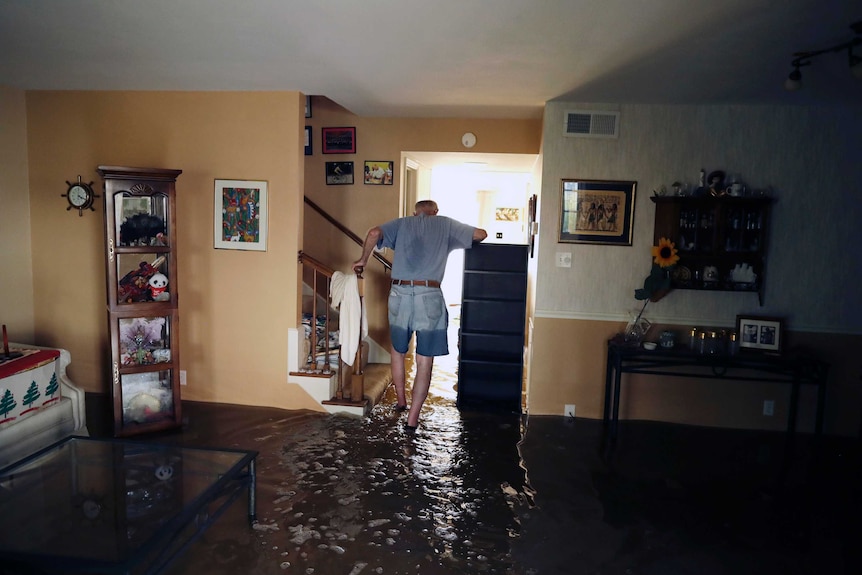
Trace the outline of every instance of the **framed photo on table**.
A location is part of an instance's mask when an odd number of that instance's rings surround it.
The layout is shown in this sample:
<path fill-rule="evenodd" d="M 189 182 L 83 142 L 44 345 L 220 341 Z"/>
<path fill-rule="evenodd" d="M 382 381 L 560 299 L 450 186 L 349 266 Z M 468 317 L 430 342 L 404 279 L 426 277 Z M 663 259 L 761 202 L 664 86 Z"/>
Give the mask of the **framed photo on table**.
<path fill-rule="evenodd" d="M 574 243 L 631 246 L 635 198 L 637 181 L 613 181 L 570 179 L 563 179 L 561 183 L 561 205 L 558 243 Z"/>
<path fill-rule="evenodd" d="M 322 130 L 322 154 L 356 154 L 356 127 L 324 127 Z"/>
<path fill-rule="evenodd" d="M 777 353 L 781 352 L 783 341 L 783 321 L 779 318 L 756 316 L 750 316 L 738 315 L 737 320 L 738 339 L 740 349 L 746 349 Z"/>
<path fill-rule="evenodd" d="M 215 180 L 214 199 L 214 248 L 219 249 L 266 251 L 268 210 L 267 203 L 268 182 L 264 181 L 224 180 Z"/>

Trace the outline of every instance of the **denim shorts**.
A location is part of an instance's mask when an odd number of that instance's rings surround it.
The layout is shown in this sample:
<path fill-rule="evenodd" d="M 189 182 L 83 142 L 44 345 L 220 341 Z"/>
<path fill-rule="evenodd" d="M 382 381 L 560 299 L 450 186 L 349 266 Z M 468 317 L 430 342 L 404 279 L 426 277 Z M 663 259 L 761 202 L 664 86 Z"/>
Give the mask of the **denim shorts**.
<path fill-rule="evenodd" d="M 406 353 L 413 333 L 416 333 L 416 353 L 428 357 L 448 355 L 447 333 L 448 325 L 448 312 L 441 289 L 436 287 L 391 285 L 388 301 L 388 316 L 390 328 L 390 336 L 393 348 L 400 353 Z"/>

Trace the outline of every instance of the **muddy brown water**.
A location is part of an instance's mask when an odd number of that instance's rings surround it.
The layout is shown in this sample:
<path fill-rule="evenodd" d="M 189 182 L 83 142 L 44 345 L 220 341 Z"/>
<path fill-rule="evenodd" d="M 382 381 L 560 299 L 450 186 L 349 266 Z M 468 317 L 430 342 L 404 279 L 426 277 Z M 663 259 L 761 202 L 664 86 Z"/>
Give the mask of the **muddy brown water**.
<path fill-rule="evenodd" d="M 457 408 L 453 365 L 443 360 L 435 365 L 431 394 L 424 406 L 418 432 L 404 431 L 405 414 L 394 411 L 394 390 L 390 388 L 368 417 L 330 416 L 306 411 L 280 412 L 252 421 L 243 409 L 234 417 L 224 410 L 210 423 L 190 405 L 183 442 L 202 444 L 211 430 L 216 428 L 222 446 L 257 449 L 257 521 L 250 530 L 244 518 L 244 498 L 233 504 L 172 567 L 169 573 L 342 573 L 346 575 L 416 573 L 523 573 L 511 555 L 511 541 L 520 534 L 519 515 L 533 507 L 533 494 L 518 450 L 523 420 L 517 415 L 462 413 Z"/>

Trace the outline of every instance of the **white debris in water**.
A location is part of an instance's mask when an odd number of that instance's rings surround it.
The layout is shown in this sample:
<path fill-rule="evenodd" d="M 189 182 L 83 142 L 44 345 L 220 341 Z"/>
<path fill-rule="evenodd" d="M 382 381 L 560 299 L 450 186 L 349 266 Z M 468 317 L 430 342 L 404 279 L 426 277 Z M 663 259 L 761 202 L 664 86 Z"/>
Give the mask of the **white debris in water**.
<path fill-rule="evenodd" d="M 367 565 L 367 563 L 363 562 L 358 562 L 356 563 L 355 563 L 352 569 L 349 573 L 348 575 L 358 575 Z M 378 571 L 379 574 L 382 571 Z"/>
<path fill-rule="evenodd" d="M 351 497 L 347 497 L 338 499 L 338 503 L 342 505 L 349 505 L 359 500 L 356 496 L 349 496 Z"/>
<path fill-rule="evenodd" d="M 380 526 L 390 522 L 390 520 L 388 519 L 377 519 L 375 520 L 370 520 L 368 523 L 368 527 L 372 528 Z"/>
<path fill-rule="evenodd" d="M 343 547 L 336 545 L 331 545 L 330 544 L 329 549 L 336 553 L 340 555 L 345 553 L 345 549 Z"/>
<path fill-rule="evenodd" d="M 258 522 L 254 522 L 253 527 L 254 530 L 262 532 L 279 531 L 278 525 L 274 522 L 270 524 L 262 524 Z"/>
<path fill-rule="evenodd" d="M 301 545 L 310 539 L 320 539 L 320 533 L 314 529 L 308 528 L 300 524 L 296 526 L 289 526 L 288 530 L 294 535 L 290 540 L 297 545 Z"/>
<path fill-rule="evenodd" d="M 284 570 L 288 569 L 291 565 L 290 562 L 286 561 L 280 564 L 280 567 L 283 571 Z"/>
<path fill-rule="evenodd" d="M 403 522 L 410 521 L 412 518 L 406 514 L 402 512 L 400 512 L 395 514 L 395 518 Z"/>
<path fill-rule="evenodd" d="M 396 529 L 390 529 L 386 532 L 391 536 L 397 536 L 400 532 L 400 530 Z"/>

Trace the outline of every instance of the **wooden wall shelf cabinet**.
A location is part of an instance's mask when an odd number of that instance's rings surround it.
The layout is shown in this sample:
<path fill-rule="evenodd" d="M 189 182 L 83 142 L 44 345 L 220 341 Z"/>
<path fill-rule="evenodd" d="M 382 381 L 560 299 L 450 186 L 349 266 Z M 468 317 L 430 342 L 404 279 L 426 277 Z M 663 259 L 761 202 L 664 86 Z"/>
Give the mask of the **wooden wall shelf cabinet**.
<path fill-rule="evenodd" d="M 175 182 L 182 170 L 99 166 L 98 171 L 103 180 L 106 277 L 107 281 L 107 310 L 111 347 L 111 388 L 114 418 L 114 435 L 128 436 L 181 426 L 179 342 L 179 298 L 177 266 Z"/>
<path fill-rule="evenodd" d="M 526 313 L 528 246 L 509 244 L 478 244 L 465 251 L 461 317 L 459 337 L 458 408 L 521 413 L 521 406 Z"/>
<path fill-rule="evenodd" d="M 768 229 L 772 198 L 653 196 L 652 200 L 656 205 L 654 236 L 655 246 L 663 236 L 675 242 L 680 259 L 673 272 L 672 287 L 678 289 L 748 292 L 758 294 L 759 305 L 763 305 L 763 293 L 765 282 Z"/>

